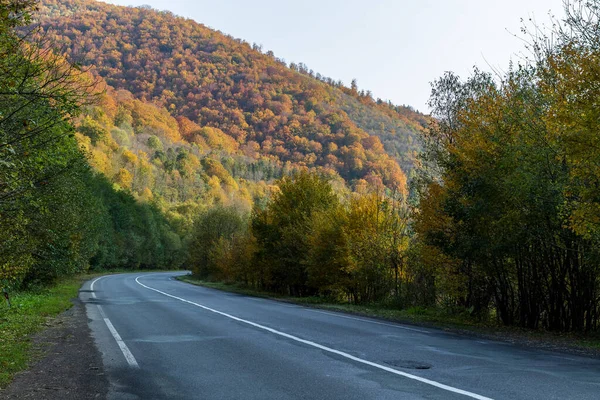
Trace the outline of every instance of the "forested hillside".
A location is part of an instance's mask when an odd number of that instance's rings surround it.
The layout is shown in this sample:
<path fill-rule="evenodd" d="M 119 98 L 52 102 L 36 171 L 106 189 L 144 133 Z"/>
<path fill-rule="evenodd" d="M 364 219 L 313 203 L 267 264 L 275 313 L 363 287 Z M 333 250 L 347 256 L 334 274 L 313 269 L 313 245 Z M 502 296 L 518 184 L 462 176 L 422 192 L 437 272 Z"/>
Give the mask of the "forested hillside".
<path fill-rule="evenodd" d="M 359 179 L 382 179 L 387 186 L 403 186 L 406 180 L 405 175 L 371 134 L 379 137 L 389 153 L 399 161 L 406 172 L 412 168 L 417 145 L 416 137 L 426 122 L 423 116 L 407 108 L 373 100 L 370 94 L 358 90 L 355 85 L 348 89 L 330 79 L 316 75 L 302 64 L 292 64 L 290 69 L 270 52 L 263 54 L 260 48 L 209 29 L 195 22 L 146 8 L 118 7 L 90 0 L 46 1 L 42 1 L 42 26 L 51 32 L 50 37 L 64 49 L 69 59 L 90 66 L 115 89 L 127 89 L 136 98 L 164 107 L 173 117 L 184 117 L 201 127 L 216 128 L 242 146 L 253 148 L 253 154 L 263 156 L 281 167 L 287 162 L 294 165 L 335 171 L 349 182 Z"/>
<path fill-rule="evenodd" d="M 369 186 L 404 191 L 407 178 L 393 157 L 411 169 L 416 147 L 415 135 L 422 130 L 427 120 L 411 109 L 373 100 L 370 94 L 313 73 L 302 64 L 288 66 L 268 53 L 191 21 L 151 9 L 118 7 L 86 0 L 82 1 L 31 1 L 18 5 L 25 16 L 5 30 L 7 54 L 14 53 L 13 58 L 5 58 L 3 112 L 3 191 L 1 215 L 4 227 L 1 254 L 3 286 L 13 287 L 40 282 L 92 268 L 177 268 L 186 260 L 196 215 L 215 206 L 230 206 L 242 213 L 265 206 L 270 196 L 278 191 L 277 180 L 304 170 L 316 172 L 333 184 L 340 195 Z M 380 136 L 392 155 L 388 155 L 376 134 Z"/>

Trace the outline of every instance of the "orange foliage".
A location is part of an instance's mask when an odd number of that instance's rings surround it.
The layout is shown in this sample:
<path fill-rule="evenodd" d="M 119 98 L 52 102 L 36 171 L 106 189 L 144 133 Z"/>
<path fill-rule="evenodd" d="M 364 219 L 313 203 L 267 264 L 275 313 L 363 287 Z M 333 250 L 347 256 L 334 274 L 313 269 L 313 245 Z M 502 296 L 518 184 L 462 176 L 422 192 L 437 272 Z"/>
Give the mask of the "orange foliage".
<path fill-rule="evenodd" d="M 240 146 L 251 142 L 259 145 L 244 146 L 244 151 L 254 158 L 262 156 L 308 168 L 334 168 L 347 181 L 363 178 L 371 174 L 381 175 L 386 185 L 401 187 L 404 183 L 395 161 L 387 155 L 381 142 L 358 127 L 332 93 L 337 88 L 306 74 L 301 70 L 293 70 L 271 55 L 263 54 L 242 41 L 223 35 L 193 21 L 146 8 L 119 7 L 89 0 L 43 0 L 41 4 L 41 24 L 56 42 L 65 46 L 68 57 L 76 57 L 85 50 L 86 62 L 114 88 L 103 101 L 107 116 L 112 118 L 124 110 L 136 121 L 135 133 L 161 136 L 172 143 L 188 142 L 195 143 L 203 150 L 219 150 L 229 154 L 237 153 Z M 388 108 L 386 113 L 400 119 L 399 113 Z"/>

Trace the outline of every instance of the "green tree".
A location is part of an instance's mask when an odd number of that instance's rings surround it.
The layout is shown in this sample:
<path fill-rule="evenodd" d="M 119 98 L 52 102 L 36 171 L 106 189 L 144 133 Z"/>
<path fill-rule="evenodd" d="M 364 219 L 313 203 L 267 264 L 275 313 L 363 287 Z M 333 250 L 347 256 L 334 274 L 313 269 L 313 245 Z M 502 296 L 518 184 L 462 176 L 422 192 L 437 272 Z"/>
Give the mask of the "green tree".
<path fill-rule="evenodd" d="M 79 106 L 85 98 L 82 91 L 90 87 L 91 83 L 78 69 L 73 67 L 46 47 L 44 37 L 40 38 L 35 30 L 22 33 L 21 26 L 30 22 L 36 3 L 31 1 L 8 1 L 0 4 L 0 104 L 0 257 L 1 279 L 7 282 L 21 280 L 26 272 L 36 263 L 36 252 L 40 247 L 38 228 L 45 218 L 51 218 L 51 207 L 55 190 L 60 192 L 64 182 L 85 164 L 74 139 L 68 119 L 79 112 Z"/>
<path fill-rule="evenodd" d="M 259 264 L 268 266 L 266 282 L 272 289 L 294 295 L 307 295 L 315 292 L 315 287 L 308 287 L 307 259 L 309 251 L 309 237 L 314 219 L 319 213 L 335 208 L 338 204 L 339 200 L 330 183 L 323 177 L 315 173 L 301 172 L 293 176 L 283 178 L 279 183 L 279 191 L 275 193 L 264 210 L 256 209 L 252 221 L 252 232 L 256 238 L 259 249 L 257 255 Z"/>
<path fill-rule="evenodd" d="M 232 242 L 247 231 L 248 222 L 246 217 L 233 207 L 216 206 L 201 213 L 199 217 L 195 221 L 191 240 L 189 244 L 190 250 L 190 262 L 193 274 L 202 279 L 223 279 L 226 274 L 220 266 L 225 264 L 222 259 L 227 254 L 232 250 Z"/>

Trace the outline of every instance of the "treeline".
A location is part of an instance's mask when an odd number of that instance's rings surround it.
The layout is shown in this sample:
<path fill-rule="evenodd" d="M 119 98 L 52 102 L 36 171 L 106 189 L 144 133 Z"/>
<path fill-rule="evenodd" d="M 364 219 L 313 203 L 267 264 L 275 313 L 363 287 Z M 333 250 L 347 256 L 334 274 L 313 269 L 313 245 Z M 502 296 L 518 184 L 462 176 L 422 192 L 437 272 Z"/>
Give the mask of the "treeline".
<path fill-rule="evenodd" d="M 394 193 L 382 187 L 376 188 L 361 187 L 358 192 L 342 194 L 334 189 L 328 179 L 316 173 L 301 172 L 281 179 L 265 208 L 256 207 L 251 214 L 232 207 L 218 206 L 207 210 L 200 215 L 195 224 L 190 245 L 190 261 L 195 275 L 203 279 L 239 282 L 261 289 L 296 296 L 318 295 L 360 303 L 389 300 L 391 293 L 400 298 L 402 281 L 406 275 L 405 266 L 405 255 L 408 244 L 408 221 L 404 193 Z"/>
<path fill-rule="evenodd" d="M 513 66 L 498 83 L 490 75 L 477 71 L 465 82 L 448 73 L 435 83 L 430 104 L 439 123 L 431 129 L 426 137 L 426 169 L 419 213 L 416 217 L 416 228 L 424 256 L 436 275 L 443 277 L 436 290 L 447 302 L 471 309 L 474 314 L 483 315 L 493 312 L 504 324 L 555 330 L 591 331 L 600 328 L 600 191 L 600 151 L 600 109 L 597 102 L 600 97 L 600 1 L 573 1 L 566 4 L 567 19 L 544 37 L 536 26 L 531 37 L 531 62 Z"/>
<path fill-rule="evenodd" d="M 244 204 L 247 209 L 255 202 L 265 197 L 271 182 L 300 167 L 289 163 L 283 163 L 259 155 L 252 144 L 240 145 L 218 128 L 202 127 L 184 117 L 174 118 L 165 109 L 135 98 L 129 92 L 106 87 L 106 91 L 98 97 L 95 104 L 84 109 L 83 115 L 75 120 L 75 136 L 87 154 L 92 167 L 120 189 L 131 193 L 138 201 L 155 204 L 178 220 L 191 221 L 197 209 L 216 203 L 227 203 L 231 201 Z"/>
<path fill-rule="evenodd" d="M 23 31 L 18 28 L 30 23 L 36 2 L 32 1 L 3 2 L 0 6 L 0 121 L 0 287 L 9 288 L 48 282 L 61 276 L 98 268 L 166 268 L 180 265 L 184 257 L 181 239 L 171 224 L 154 205 L 137 203 L 130 194 L 117 189 L 105 178 L 92 171 L 76 139 L 72 121 L 89 102 L 94 101 L 95 81 L 87 74 L 55 54 L 44 36 L 36 30 Z"/>

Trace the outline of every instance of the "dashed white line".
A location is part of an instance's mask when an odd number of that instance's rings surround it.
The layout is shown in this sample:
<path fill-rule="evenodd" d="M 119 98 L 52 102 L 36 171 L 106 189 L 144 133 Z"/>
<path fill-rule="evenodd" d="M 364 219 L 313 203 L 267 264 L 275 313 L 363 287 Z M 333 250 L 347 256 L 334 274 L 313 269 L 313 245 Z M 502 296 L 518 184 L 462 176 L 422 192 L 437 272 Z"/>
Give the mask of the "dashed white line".
<path fill-rule="evenodd" d="M 367 319 L 353 317 L 341 315 L 336 313 L 328 312 L 317 310 L 309 309 L 309 311 L 324 314 L 335 316 L 339 318 L 343 318 L 348 319 L 360 321 L 374 324 L 388 326 L 400 329 L 417 332 L 427 334 L 431 332 L 414 328 L 411 328 L 395 324 L 374 321 Z"/>
<path fill-rule="evenodd" d="M 97 305 L 99 311 L 106 325 L 116 342 L 124 356 L 127 362 L 130 366 L 135 368 L 139 368 L 139 365 L 131 352 L 128 347 L 122 339 L 118 332 L 112 323 L 106 315 L 104 311 L 100 305 Z M 97 281 L 105 277 L 105 276 L 95 279 L 90 285 L 91 295 L 93 298 L 97 298 L 94 290 L 94 286 Z"/>
<path fill-rule="evenodd" d="M 154 291 L 163 295 L 180 301 L 226 317 L 231 319 L 286 338 L 330 353 L 338 355 L 356 362 L 376 368 L 397 375 L 427 384 L 447 391 L 473 398 L 479 400 L 493 400 L 487 397 L 460 389 L 401 371 L 373 362 L 359 358 L 347 353 L 307 340 L 267 327 L 251 321 L 240 318 L 173 295 L 151 287 L 144 284 L 139 281 L 140 275 L 135 280 L 139 285 L 147 289 Z"/>
<path fill-rule="evenodd" d="M 135 358 L 116 330 L 111 322 L 108 318 L 104 318 L 104 321 L 117 343 L 129 365 L 136 368 L 140 368 Z"/>

